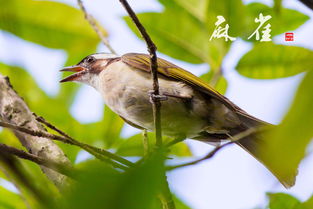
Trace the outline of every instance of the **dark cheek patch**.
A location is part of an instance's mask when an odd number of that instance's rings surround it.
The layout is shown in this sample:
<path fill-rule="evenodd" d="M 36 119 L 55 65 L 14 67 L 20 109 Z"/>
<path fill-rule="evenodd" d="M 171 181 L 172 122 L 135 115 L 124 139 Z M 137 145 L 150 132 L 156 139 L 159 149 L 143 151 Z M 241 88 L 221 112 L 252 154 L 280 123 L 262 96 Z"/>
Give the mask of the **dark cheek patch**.
<path fill-rule="evenodd" d="M 104 66 L 102 65 L 103 61 L 101 60 L 99 60 L 97 61 L 91 65 L 90 69 L 90 73 L 98 74 L 103 70 L 104 70 L 106 66 Z"/>
<path fill-rule="evenodd" d="M 108 65 L 112 64 L 112 63 L 120 60 L 120 58 L 113 58 L 111 59 L 102 59 L 98 60 L 91 65 L 90 68 L 90 72 L 93 73 L 98 74 L 103 70 L 105 70 Z M 105 63 L 107 64 L 104 64 Z"/>

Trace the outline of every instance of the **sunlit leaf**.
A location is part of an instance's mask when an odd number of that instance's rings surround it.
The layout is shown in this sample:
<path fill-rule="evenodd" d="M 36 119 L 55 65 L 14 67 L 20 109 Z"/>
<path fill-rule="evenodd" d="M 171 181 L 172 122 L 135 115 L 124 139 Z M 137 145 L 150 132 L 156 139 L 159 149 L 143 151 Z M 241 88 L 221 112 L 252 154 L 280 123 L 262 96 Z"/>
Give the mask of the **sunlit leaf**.
<path fill-rule="evenodd" d="M 206 21 L 207 12 L 210 0 L 182 0 L 184 1 L 179 0 L 175 0 L 175 2 L 189 12 L 194 16 L 196 17 L 201 21 Z M 171 1 L 166 1 L 163 0 L 162 3 L 166 5 L 167 3 L 171 3 Z"/>
<path fill-rule="evenodd" d="M 309 209 L 313 208 L 313 197 L 312 195 L 309 199 L 302 204 L 304 209 Z"/>
<path fill-rule="evenodd" d="M 175 203 L 176 209 L 190 209 L 192 208 L 188 206 L 181 200 L 177 197 L 178 196 L 173 195 L 172 196 Z"/>
<path fill-rule="evenodd" d="M 0 5 L 6 5 L 0 7 L 0 29 L 10 32 L 26 40 L 34 42 L 47 47 L 65 49 L 69 51 L 78 51 L 89 47 L 93 48 L 99 43 L 99 39 L 88 23 L 84 19 L 83 13 L 77 9 L 65 4 L 56 2 L 48 1 L 22 0 L 12 0 L 8 1 L 4 0 L 0 0 Z"/>
<path fill-rule="evenodd" d="M 105 106 L 104 114 L 104 118 L 101 124 L 101 128 L 102 130 L 104 143 L 105 143 L 107 148 L 111 148 L 112 147 L 114 143 L 118 142 L 120 137 L 120 133 L 124 124 L 123 120 L 107 106 Z"/>
<path fill-rule="evenodd" d="M 186 11 L 182 10 L 165 10 L 164 13 L 146 13 L 138 14 L 138 16 L 142 22 L 145 26 L 150 35 L 157 45 L 159 51 L 163 53 L 171 56 L 174 58 L 186 61 L 192 63 L 199 63 L 208 62 L 208 44 L 203 44 L 208 42 L 208 33 L 205 28 L 200 21 L 196 19 L 191 17 Z M 139 36 L 137 30 L 127 16 L 126 21 L 129 27 Z M 175 19 L 170 17 L 173 17 L 173 12 L 175 15 Z M 181 20 L 176 22 L 176 18 Z M 193 31 L 191 36 L 190 31 Z"/>
<path fill-rule="evenodd" d="M 177 59 L 183 60 L 192 63 L 209 63 L 213 71 L 219 68 L 225 55 L 229 48 L 231 42 L 220 39 L 209 40 L 215 28 L 215 23 L 217 19 L 217 15 L 223 15 L 226 19 L 226 23 L 232 24 L 229 30 L 230 35 L 235 36 L 240 35 L 244 25 L 235 21 L 243 18 L 244 13 L 243 12 L 244 8 L 242 2 L 239 0 L 235 0 L 230 2 L 222 1 L 213 1 L 208 4 L 208 1 L 195 1 L 191 0 L 185 1 L 171 1 L 159 0 L 165 6 L 165 10 L 161 13 L 145 13 L 139 14 L 139 17 L 145 27 L 158 47 L 159 51 Z M 130 28 L 140 37 L 138 31 L 128 17 L 125 17 L 126 21 Z"/>
<path fill-rule="evenodd" d="M 313 52 L 307 49 L 299 47 L 293 46 L 275 45 L 271 43 L 265 44 L 256 44 L 253 49 L 243 56 L 239 62 L 236 68 L 240 74 L 250 78 L 263 79 L 272 79 L 286 77 L 291 76 L 313 69 Z"/>
<path fill-rule="evenodd" d="M 9 191 L 1 186 L 0 187 L 0 208 L 7 209 L 17 209 L 15 208 L 23 209 L 27 209 L 26 205 L 21 196 L 17 194 L 10 191 Z"/>
<path fill-rule="evenodd" d="M 265 23 L 263 27 L 267 24 L 271 24 L 271 30 L 270 34 L 273 36 L 286 32 L 291 31 L 296 29 L 308 20 L 310 20 L 308 16 L 302 13 L 295 10 L 285 8 L 281 8 L 279 14 L 272 8 L 264 4 L 258 3 L 251 3 L 247 5 L 247 16 L 245 20 L 247 27 L 242 37 L 246 40 L 257 28 L 259 25 L 259 23 L 255 23 L 255 18 L 259 18 L 259 14 L 261 13 L 265 16 L 270 15 L 273 17 Z M 251 41 L 256 41 L 255 36 L 248 40 Z M 261 31 L 264 29 L 262 27 L 260 30 L 260 36 L 262 35 Z"/>
<path fill-rule="evenodd" d="M 269 209 L 301 209 L 301 203 L 299 200 L 292 196 L 287 194 L 281 193 L 268 193 L 268 195 L 270 199 L 269 205 Z"/>
<path fill-rule="evenodd" d="M 309 71 L 301 83 L 292 105 L 288 113 L 285 117 L 280 125 L 268 136 L 269 140 L 267 140 L 266 149 L 266 153 L 260 153 L 263 155 L 262 159 L 269 163 L 270 167 L 274 168 L 279 171 L 279 175 L 284 179 L 287 179 L 295 174 L 300 161 L 305 157 L 307 145 L 308 145 L 313 137 L 313 108 L 312 110 L 313 102 L 312 92 L 313 90 L 313 71 Z"/>

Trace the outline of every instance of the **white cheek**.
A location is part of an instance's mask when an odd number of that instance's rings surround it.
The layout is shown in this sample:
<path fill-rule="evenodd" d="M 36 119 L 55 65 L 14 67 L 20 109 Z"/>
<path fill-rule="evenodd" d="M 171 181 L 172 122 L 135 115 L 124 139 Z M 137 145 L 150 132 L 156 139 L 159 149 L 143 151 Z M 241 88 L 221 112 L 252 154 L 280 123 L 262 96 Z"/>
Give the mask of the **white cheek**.
<path fill-rule="evenodd" d="M 78 82 L 83 83 L 89 85 L 93 87 L 97 90 L 98 90 L 99 84 L 99 76 L 95 74 L 89 74 L 89 73 L 81 77 L 78 81 Z"/>

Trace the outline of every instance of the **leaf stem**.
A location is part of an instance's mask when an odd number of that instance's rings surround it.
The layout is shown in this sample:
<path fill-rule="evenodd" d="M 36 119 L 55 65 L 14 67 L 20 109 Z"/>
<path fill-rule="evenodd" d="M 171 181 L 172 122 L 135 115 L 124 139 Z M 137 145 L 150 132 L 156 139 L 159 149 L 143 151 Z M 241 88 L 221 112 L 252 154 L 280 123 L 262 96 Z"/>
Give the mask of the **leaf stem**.
<path fill-rule="evenodd" d="M 111 53 L 116 54 L 117 54 L 113 48 L 112 47 L 99 26 L 96 21 L 94 17 L 88 13 L 82 1 L 83 0 L 77 0 L 78 4 L 80 8 L 83 12 L 86 20 L 87 20 L 93 29 L 95 31 L 102 42 L 110 51 Z"/>

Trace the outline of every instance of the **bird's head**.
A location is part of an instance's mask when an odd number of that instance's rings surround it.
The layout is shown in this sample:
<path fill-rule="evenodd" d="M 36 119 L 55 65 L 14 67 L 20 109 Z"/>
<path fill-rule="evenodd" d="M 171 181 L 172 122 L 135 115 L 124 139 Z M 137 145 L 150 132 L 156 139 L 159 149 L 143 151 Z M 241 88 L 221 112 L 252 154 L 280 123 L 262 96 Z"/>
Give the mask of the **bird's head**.
<path fill-rule="evenodd" d="M 120 57 L 114 54 L 104 53 L 95 53 L 97 54 L 93 54 L 86 57 L 76 65 L 68 67 L 66 67 L 61 70 L 62 71 L 76 72 L 60 81 L 61 82 L 66 82 L 71 81 L 83 83 L 87 84 L 95 88 L 97 88 L 99 80 L 99 73 L 105 69 L 112 61 Z"/>

